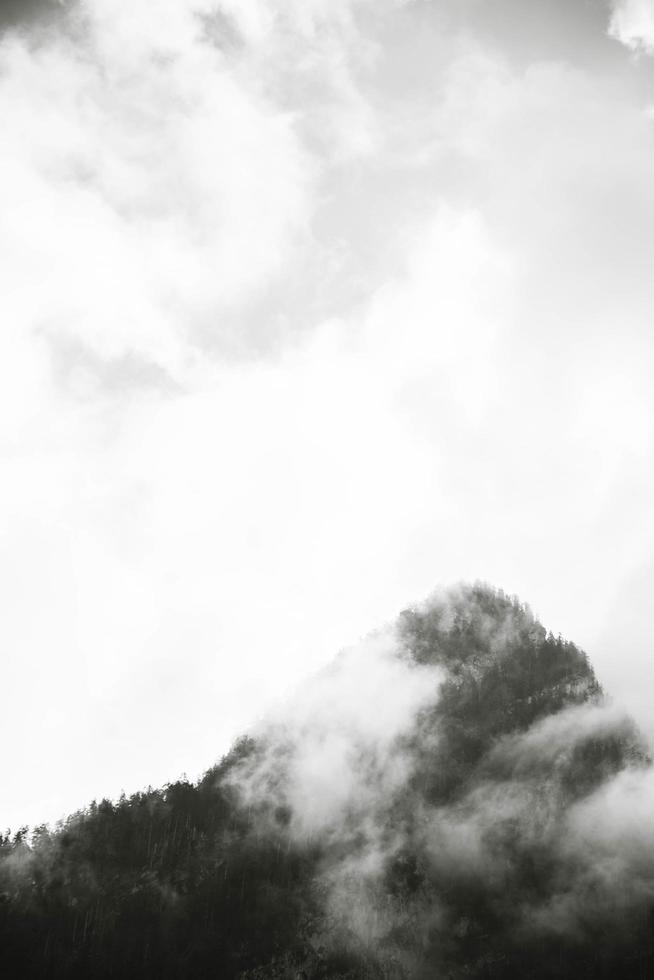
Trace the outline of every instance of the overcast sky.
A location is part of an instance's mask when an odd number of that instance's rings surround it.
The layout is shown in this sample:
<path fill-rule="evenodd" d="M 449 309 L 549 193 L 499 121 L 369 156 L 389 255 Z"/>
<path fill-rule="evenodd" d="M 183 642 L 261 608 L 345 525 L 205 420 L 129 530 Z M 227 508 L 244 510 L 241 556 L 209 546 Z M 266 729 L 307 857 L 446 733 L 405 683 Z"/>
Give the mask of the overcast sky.
<path fill-rule="evenodd" d="M 651 631 L 654 546 L 654 0 L 250 0 L 85 0 L 77 5 L 37 0 L 0 5 L 0 280 L 1 713 L 0 826 L 54 819 L 94 798 L 202 772 L 276 698 L 339 651 L 443 583 L 480 578 L 521 596 L 546 623 L 588 649 L 602 682 L 647 725 L 654 683 Z"/>

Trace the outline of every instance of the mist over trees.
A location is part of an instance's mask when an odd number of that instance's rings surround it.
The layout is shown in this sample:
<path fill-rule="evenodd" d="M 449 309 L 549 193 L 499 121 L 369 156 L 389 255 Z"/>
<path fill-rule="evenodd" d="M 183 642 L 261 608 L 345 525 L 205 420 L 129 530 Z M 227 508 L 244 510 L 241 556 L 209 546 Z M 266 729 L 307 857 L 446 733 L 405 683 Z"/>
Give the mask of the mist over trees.
<path fill-rule="evenodd" d="M 648 750 L 637 728 L 606 699 L 585 654 L 573 644 L 548 632 L 522 603 L 482 584 L 454 588 L 402 613 L 398 622 L 338 657 L 333 666 L 316 677 L 195 784 L 183 780 L 114 801 L 95 802 L 55 827 L 24 828 L 0 838 L 0 976 L 32 978 L 343 978 L 643 978 L 654 974 L 654 827 L 650 819 L 654 782 Z"/>

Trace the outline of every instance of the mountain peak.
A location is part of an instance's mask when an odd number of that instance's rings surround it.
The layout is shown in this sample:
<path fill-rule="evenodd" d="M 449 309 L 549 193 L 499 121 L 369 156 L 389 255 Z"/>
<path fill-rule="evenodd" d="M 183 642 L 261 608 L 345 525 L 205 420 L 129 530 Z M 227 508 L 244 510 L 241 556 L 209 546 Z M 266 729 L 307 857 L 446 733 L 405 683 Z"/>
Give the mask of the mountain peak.
<path fill-rule="evenodd" d="M 583 650 L 544 629 L 525 604 L 479 582 L 446 590 L 401 613 L 397 623 L 344 652 L 329 669 L 308 680 L 195 786 L 185 781 L 91 806 L 54 829 L 4 838 L 0 845 L 0 959 L 7 976 L 64 978 L 107 977 L 359 978 L 466 977 L 478 978 L 641 977 L 654 967 L 651 925 L 654 915 L 654 836 L 630 815 L 645 812 L 654 786 L 647 748 L 634 723 L 606 699 Z"/>

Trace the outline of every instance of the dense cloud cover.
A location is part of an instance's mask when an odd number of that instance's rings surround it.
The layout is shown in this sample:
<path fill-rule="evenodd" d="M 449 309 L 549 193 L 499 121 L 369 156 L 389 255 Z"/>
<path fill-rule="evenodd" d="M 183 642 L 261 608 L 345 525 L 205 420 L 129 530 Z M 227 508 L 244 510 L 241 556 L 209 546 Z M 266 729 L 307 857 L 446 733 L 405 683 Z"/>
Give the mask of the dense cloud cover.
<path fill-rule="evenodd" d="M 654 782 L 647 747 L 633 722 L 606 699 L 582 650 L 545 630 L 525 605 L 481 584 L 454 588 L 402 613 L 399 620 L 345 653 L 288 699 L 195 786 L 184 781 L 113 803 L 106 801 L 72 817 L 54 833 L 42 828 L 4 841 L 0 869 L 2 954 L 12 976 L 94 976 L 291 978 L 436 977 L 643 977 L 654 966 L 654 838 L 649 820 Z"/>
<path fill-rule="evenodd" d="M 94 797 L 203 771 L 277 697 L 387 615 L 440 582 L 480 576 L 531 598 L 539 614 L 594 651 L 598 669 L 643 724 L 649 724 L 651 552 L 654 544 L 652 438 L 654 191 L 653 64 L 648 51 L 647 3 L 574 0 L 41 0 L 0 4 L 0 272 L 4 322 L 0 337 L 0 584 L 5 601 L 0 633 L 8 698 L 0 718 L 2 737 L 22 750 L 6 761 L 0 813 L 11 825 L 58 817 Z"/>

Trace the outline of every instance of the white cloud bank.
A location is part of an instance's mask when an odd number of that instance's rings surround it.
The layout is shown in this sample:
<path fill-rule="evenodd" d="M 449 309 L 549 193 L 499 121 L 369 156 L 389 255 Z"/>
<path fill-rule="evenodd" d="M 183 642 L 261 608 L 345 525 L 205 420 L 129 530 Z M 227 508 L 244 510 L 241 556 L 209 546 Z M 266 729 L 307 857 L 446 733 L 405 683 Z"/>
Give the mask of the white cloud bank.
<path fill-rule="evenodd" d="M 618 0 L 614 3 L 609 30 L 611 35 L 634 51 L 642 51 L 648 54 L 654 52 L 654 4 L 649 0 Z"/>
<path fill-rule="evenodd" d="M 3 42 L 3 80 L 0 98 L 7 144 L 0 174 L 4 220 L 1 244 L 10 291 L 13 328 L 22 335 L 36 331 L 56 345 L 69 338 L 104 359 L 128 354 L 155 363 L 174 378 L 185 378 L 200 331 L 215 329 L 217 318 L 247 289 L 259 288 L 278 270 L 306 218 L 311 166 L 295 135 L 291 116 L 268 104 L 264 95 L 234 78 L 221 51 L 204 36 L 199 9 L 185 4 L 169 4 L 154 17 L 148 4 L 124 4 L 86 3 L 74 36 L 56 36 L 34 48 L 12 35 Z"/>
<path fill-rule="evenodd" d="M 651 285 L 653 132 L 634 80 L 637 64 L 577 66 L 557 57 L 519 65 L 511 32 L 489 45 L 472 20 L 450 33 L 439 4 L 133 2 L 87 0 L 58 25 L 3 35 L 0 104 L 3 126 L 0 184 L 3 323 L 0 333 L 0 426 L 4 682 L 3 738 L 22 747 L 8 764 L 0 799 L 0 823 L 53 818 L 93 797 L 207 767 L 271 696 L 441 581 L 481 577 L 525 596 L 548 624 L 590 647 L 627 577 L 647 560 L 654 537 L 651 452 Z M 629 668 L 648 681 L 649 624 L 645 614 L 627 625 L 643 634 Z M 623 669 L 607 646 L 598 670 L 609 687 Z"/>

